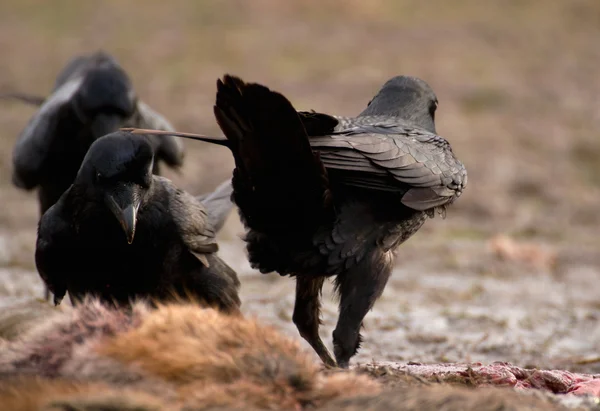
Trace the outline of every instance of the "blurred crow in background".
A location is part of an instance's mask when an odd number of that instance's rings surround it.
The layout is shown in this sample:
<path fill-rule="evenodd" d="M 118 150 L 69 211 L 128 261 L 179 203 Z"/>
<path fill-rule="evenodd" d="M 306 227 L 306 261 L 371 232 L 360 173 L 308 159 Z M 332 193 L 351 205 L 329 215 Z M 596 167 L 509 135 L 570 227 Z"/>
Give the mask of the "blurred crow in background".
<path fill-rule="evenodd" d="M 358 117 L 348 118 L 313 112 L 297 112 L 285 97 L 259 84 L 245 82 L 227 74 L 217 85 L 215 116 L 227 139 L 221 139 L 185 133 L 174 134 L 230 147 L 235 160 L 232 183 L 234 200 L 247 230 L 245 239 L 251 265 L 263 273 L 275 272 L 296 277 L 296 296 L 293 319 L 302 337 L 308 341 L 326 365 L 346 368 L 360 346 L 360 330 L 364 318 L 384 289 L 392 270 L 395 250 L 421 227 L 428 217 L 434 217 L 436 211 L 445 216 L 445 209 L 460 196 L 467 183 L 467 170 L 454 155 L 449 143 L 435 132 L 434 117 L 438 102 L 433 90 L 421 79 L 404 76 L 394 77 L 387 82 Z M 335 362 L 319 335 L 320 295 L 324 279 L 334 275 L 336 290 L 340 297 L 339 318 L 333 334 Z M 135 134 L 149 130 L 134 130 Z"/>
<path fill-rule="evenodd" d="M 41 213 L 46 211 L 72 183 L 88 148 L 95 139 L 115 131 L 124 126 L 148 127 L 163 130 L 173 130 L 173 126 L 163 117 L 154 111 L 137 97 L 127 74 L 113 57 L 102 51 L 89 55 L 74 57 L 57 76 L 52 94 L 47 98 L 18 93 L 3 93 L 0 97 L 17 99 L 40 107 L 20 135 L 13 152 L 13 182 L 17 187 L 27 190 L 38 188 Z M 183 165 L 183 146 L 174 138 L 166 135 L 165 138 L 150 137 L 157 159 L 174 168 Z M 158 160 L 154 172 L 159 173 Z"/>
<path fill-rule="evenodd" d="M 100 138 L 92 144 L 72 185 L 42 217 L 39 224 L 35 261 L 41 277 L 54 295 L 55 304 L 59 304 L 67 291 L 75 304 L 87 294 L 96 295 L 104 301 L 127 305 L 132 298 L 141 297 L 164 300 L 174 296 L 195 298 L 227 312 L 239 311 L 240 301 L 238 295 L 239 283 L 236 273 L 217 256 L 216 227 L 220 227 L 234 205 L 230 200 L 232 187 L 229 181 L 220 185 L 216 192 L 204 196 L 205 204 L 184 191 L 177 188 L 167 179 L 152 174 L 155 156 L 151 145 L 146 137 L 122 132 L 116 132 Z"/>
<path fill-rule="evenodd" d="M 40 107 L 21 134 L 13 150 L 13 170 L 12 181 L 19 189 L 30 190 L 37 188 L 41 215 L 54 204 L 73 181 L 88 149 L 95 139 L 118 130 L 122 126 L 148 127 L 163 130 L 173 130 L 172 124 L 137 98 L 129 77 L 113 57 L 102 51 L 93 54 L 74 57 L 57 76 L 52 94 L 47 98 L 18 93 L 4 93 L 0 97 L 17 99 Z M 183 160 L 183 147 L 178 139 L 168 136 L 159 137 L 149 136 L 157 160 L 154 165 L 154 173 L 159 174 L 159 160 L 174 168 L 181 167 Z M 46 289 L 46 298 L 50 297 Z"/>

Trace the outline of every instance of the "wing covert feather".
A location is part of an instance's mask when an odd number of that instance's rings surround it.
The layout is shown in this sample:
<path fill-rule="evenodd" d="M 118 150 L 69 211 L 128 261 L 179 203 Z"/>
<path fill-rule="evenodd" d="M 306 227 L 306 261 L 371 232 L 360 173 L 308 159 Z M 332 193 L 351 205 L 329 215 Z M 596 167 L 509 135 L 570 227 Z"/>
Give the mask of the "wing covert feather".
<path fill-rule="evenodd" d="M 424 210 L 450 203 L 460 195 L 467 182 L 465 166 L 456 159 L 448 142 L 441 137 L 429 132 L 399 123 L 395 125 L 391 123 L 389 118 L 374 117 L 375 124 L 364 124 L 367 120 L 363 119 L 358 123 L 352 123 L 351 119 L 344 118 L 344 127 L 338 125 L 332 135 L 310 136 L 311 148 L 320 155 L 321 160 L 326 168 L 349 172 L 340 178 L 345 184 L 378 190 L 401 191 L 406 192 L 401 201 L 406 205 L 417 210 Z"/>

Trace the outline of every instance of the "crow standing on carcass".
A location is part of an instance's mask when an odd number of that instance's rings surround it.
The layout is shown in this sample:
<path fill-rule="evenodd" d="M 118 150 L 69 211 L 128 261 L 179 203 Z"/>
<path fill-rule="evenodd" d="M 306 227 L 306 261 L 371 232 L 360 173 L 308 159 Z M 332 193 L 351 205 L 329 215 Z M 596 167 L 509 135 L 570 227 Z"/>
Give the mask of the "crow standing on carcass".
<path fill-rule="evenodd" d="M 467 183 L 466 168 L 455 157 L 449 143 L 435 133 L 434 117 L 437 104 L 437 97 L 425 82 L 414 77 L 398 76 L 389 80 L 358 117 L 348 118 L 313 112 L 297 112 L 285 97 L 259 84 L 245 82 L 227 74 L 217 85 L 215 116 L 227 140 L 184 133 L 173 134 L 221 144 L 230 148 L 235 160 L 232 197 L 247 229 L 246 242 L 251 265 L 264 273 L 273 272 L 296 277 L 296 296 L 293 319 L 302 337 L 308 341 L 326 365 L 346 368 L 360 346 L 360 330 L 364 317 L 382 293 L 391 273 L 396 248 L 418 230 L 437 210 L 440 214 L 461 194 Z M 333 334 L 335 362 L 319 336 L 320 294 L 324 279 L 335 275 L 336 291 L 340 294 L 339 318 Z"/>
<path fill-rule="evenodd" d="M 17 99 L 40 107 L 22 132 L 13 150 L 13 168 L 12 181 L 16 187 L 26 190 L 37 189 L 41 215 L 54 204 L 71 184 L 89 147 L 97 138 L 115 131 L 124 126 L 148 127 L 163 130 L 173 130 L 173 126 L 163 117 L 137 98 L 129 77 L 113 57 L 103 51 L 91 54 L 74 57 L 57 76 L 52 94 L 47 98 L 18 93 L 3 93 L 0 97 Z M 156 154 L 156 158 L 175 168 L 181 167 L 183 160 L 183 147 L 179 141 L 171 136 L 149 137 Z M 159 174 L 159 161 L 155 161 L 154 173 Z M 46 300 L 50 296 L 46 288 Z"/>
<path fill-rule="evenodd" d="M 166 178 L 153 175 L 154 157 L 151 145 L 144 136 L 116 132 L 100 138 L 92 144 L 72 185 L 42 217 L 39 224 L 35 260 L 40 275 L 54 296 L 55 304 L 59 304 L 67 291 L 72 301 L 77 304 L 85 295 L 94 295 L 108 303 L 127 304 L 136 297 L 166 300 L 172 297 L 191 298 L 201 301 L 227 312 L 238 312 L 240 304 L 238 293 L 239 283 L 236 273 L 217 256 L 216 227 L 220 227 L 234 205 L 230 200 L 232 189 L 229 181 L 220 185 L 216 192 L 203 197 L 208 207 L 191 195 L 177 188 Z"/>

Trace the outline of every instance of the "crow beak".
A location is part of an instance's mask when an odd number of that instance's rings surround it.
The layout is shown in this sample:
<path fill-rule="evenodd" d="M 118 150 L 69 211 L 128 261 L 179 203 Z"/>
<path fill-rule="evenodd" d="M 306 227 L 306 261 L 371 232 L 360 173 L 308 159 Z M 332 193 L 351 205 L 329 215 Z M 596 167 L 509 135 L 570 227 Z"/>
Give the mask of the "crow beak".
<path fill-rule="evenodd" d="M 136 229 L 137 215 L 141 202 L 141 196 L 132 186 L 125 186 L 115 195 L 107 194 L 105 198 L 106 204 L 119 222 L 126 236 L 128 244 L 132 244 Z"/>

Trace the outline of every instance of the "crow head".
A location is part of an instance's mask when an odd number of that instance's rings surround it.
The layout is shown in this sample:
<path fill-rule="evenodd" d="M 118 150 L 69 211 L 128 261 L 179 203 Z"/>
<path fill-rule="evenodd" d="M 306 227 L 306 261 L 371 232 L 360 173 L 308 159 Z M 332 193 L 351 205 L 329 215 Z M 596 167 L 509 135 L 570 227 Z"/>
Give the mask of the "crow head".
<path fill-rule="evenodd" d="M 435 133 L 435 114 L 438 104 L 437 97 L 429 85 L 424 81 L 416 77 L 404 76 L 396 76 L 386 82 L 375 97 L 370 101 L 367 107 L 360 115 L 386 115 L 398 117 L 412 123 L 429 131 Z"/>
<path fill-rule="evenodd" d="M 137 101 L 130 79 L 126 73 L 111 56 L 104 53 L 96 53 L 89 58 L 82 73 L 83 77 L 81 85 L 73 100 L 73 106 L 76 113 L 81 122 L 89 127 L 92 139 L 95 139 L 118 130 L 127 119 L 135 112 Z"/>
<path fill-rule="evenodd" d="M 94 202 L 108 208 L 118 221 L 124 231 L 129 244 L 133 243 L 136 227 L 138 211 L 143 204 L 152 186 L 152 173 L 154 158 L 152 149 L 145 136 L 138 135 L 122 132 L 116 132 L 100 138 L 91 145 L 84 159 L 74 184 L 80 188 L 79 192 L 85 192 L 86 200 Z"/>

